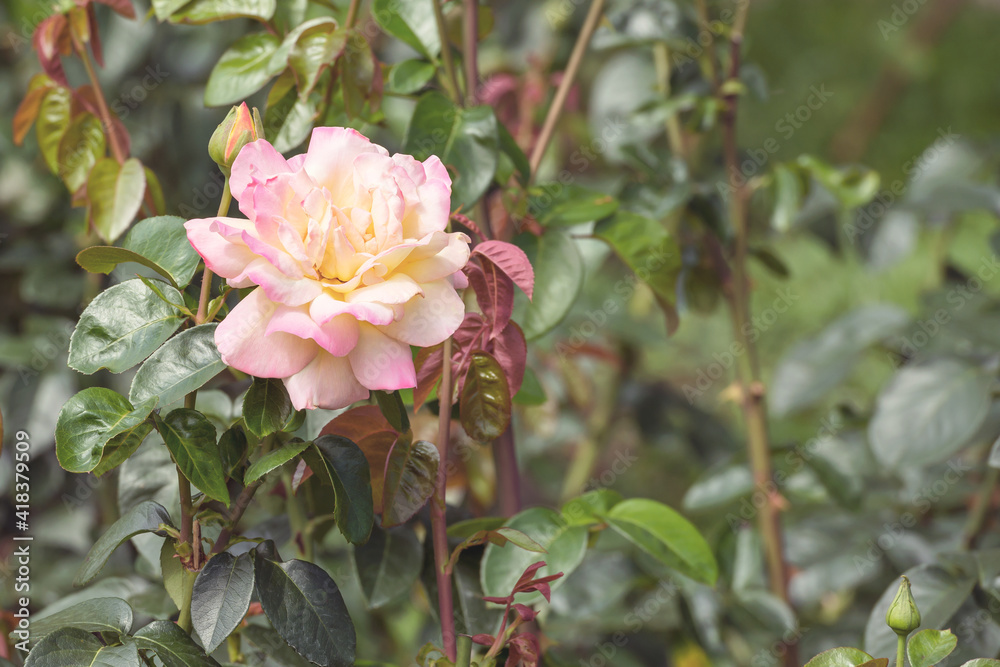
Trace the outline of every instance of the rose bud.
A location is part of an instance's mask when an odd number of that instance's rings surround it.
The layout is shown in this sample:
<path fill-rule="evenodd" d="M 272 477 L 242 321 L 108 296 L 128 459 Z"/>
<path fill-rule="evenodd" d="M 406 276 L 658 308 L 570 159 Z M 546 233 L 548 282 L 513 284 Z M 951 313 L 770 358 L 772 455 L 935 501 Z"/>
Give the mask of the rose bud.
<path fill-rule="evenodd" d="M 238 107 L 234 106 L 226 117 L 213 134 L 209 143 L 209 153 L 212 158 L 220 167 L 224 174 L 228 176 L 234 160 L 244 146 L 263 137 L 263 130 L 258 111 L 254 107 L 252 115 L 245 102 Z"/>
<path fill-rule="evenodd" d="M 900 586 L 895 597 L 886 614 L 886 624 L 898 635 L 905 636 L 919 627 L 921 622 L 921 616 L 911 592 L 910 583 L 906 576 L 902 576 Z"/>

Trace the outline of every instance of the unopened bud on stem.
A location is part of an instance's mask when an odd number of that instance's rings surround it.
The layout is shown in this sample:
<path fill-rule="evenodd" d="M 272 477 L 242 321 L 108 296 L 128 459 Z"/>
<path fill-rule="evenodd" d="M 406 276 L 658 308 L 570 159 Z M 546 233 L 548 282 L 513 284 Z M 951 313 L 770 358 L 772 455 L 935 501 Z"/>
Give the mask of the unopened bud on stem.
<path fill-rule="evenodd" d="M 904 637 L 919 627 L 921 622 L 920 613 L 911 592 L 910 582 L 906 576 L 902 576 L 899 588 L 886 614 L 886 623 L 896 634 Z"/>
<path fill-rule="evenodd" d="M 245 102 L 237 107 L 233 107 L 227 116 L 212 135 L 209 144 L 209 153 L 213 160 L 217 163 L 224 174 L 228 176 L 236 156 L 245 145 L 264 137 L 262 125 L 258 111 L 254 108 L 252 114 Z"/>

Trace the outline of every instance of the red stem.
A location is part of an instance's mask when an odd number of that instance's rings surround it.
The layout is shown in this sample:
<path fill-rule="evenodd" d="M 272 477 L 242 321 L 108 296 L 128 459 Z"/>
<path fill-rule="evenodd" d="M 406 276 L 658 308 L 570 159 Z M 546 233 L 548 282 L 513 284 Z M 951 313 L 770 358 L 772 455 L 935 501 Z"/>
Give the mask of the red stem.
<path fill-rule="evenodd" d="M 457 652 L 451 577 L 445 572 L 450 555 L 447 535 L 446 510 L 447 466 L 450 435 L 452 398 L 451 353 L 452 342 L 450 338 L 444 341 L 442 375 L 439 393 L 439 421 L 438 446 L 440 459 L 435 496 L 430 506 L 439 612 L 442 629 L 442 639 L 445 653 L 452 662 L 456 660 Z"/>

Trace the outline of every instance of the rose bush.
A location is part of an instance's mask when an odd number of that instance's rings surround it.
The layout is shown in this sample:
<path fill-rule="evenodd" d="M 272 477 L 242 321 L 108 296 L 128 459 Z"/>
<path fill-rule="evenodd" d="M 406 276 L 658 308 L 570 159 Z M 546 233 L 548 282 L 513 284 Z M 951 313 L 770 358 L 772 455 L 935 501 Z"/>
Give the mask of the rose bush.
<path fill-rule="evenodd" d="M 417 385 L 410 347 L 437 345 L 453 334 L 463 321 L 465 307 L 455 288 L 468 284 L 460 271 L 468 261 L 470 240 L 465 234 L 445 232 L 450 213 L 451 176 L 435 155 L 422 162 L 403 154 L 392 155 L 351 128 L 323 127 L 314 129 L 307 152 L 287 160 L 268 142 L 260 139 L 244 147 L 233 164 L 230 188 L 247 220 L 221 216 L 186 222 L 187 236 L 208 267 L 235 288 L 256 287 L 226 317 L 216 331 L 216 343 L 225 364 L 257 377 L 283 379 L 295 408 L 340 408 L 367 397 L 370 390 L 394 390 Z"/>

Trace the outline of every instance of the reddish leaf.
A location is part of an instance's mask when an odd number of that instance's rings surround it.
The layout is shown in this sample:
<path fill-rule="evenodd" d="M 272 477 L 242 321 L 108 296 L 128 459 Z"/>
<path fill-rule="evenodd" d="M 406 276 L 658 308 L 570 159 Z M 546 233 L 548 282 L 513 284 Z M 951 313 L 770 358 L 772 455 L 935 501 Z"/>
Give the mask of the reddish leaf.
<path fill-rule="evenodd" d="M 459 213 L 454 213 L 450 216 L 453 221 L 457 222 L 473 233 L 478 236 L 480 240 L 485 240 L 486 238 L 482 231 L 479 228 L 477 224 L 466 216 Z"/>
<path fill-rule="evenodd" d="M 103 58 L 103 52 L 95 10 L 93 4 L 87 4 L 87 15 L 90 37 L 91 50 L 95 60 L 99 66 L 103 67 L 104 63 Z"/>
<path fill-rule="evenodd" d="M 304 460 L 300 459 L 293 474 L 291 488 L 293 494 L 297 493 L 298 488 L 313 475 L 313 473 Z"/>
<path fill-rule="evenodd" d="M 16 111 L 13 121 L 13 140 L 16 145 L 21 145 L 27 133 L 37 117 L 43 100 L 48 91 L 55 85 L 52 79 L 45 74 L 36 74 L 30 81 L 27 93 Z"/>
<path fill-rule="evenodd" d="M 131 0 L 95 0 L 95 1 L 110 7 L 116 12 L 126 18 L 133 19 L 136 17 L 135 11 L 133 6 Z"/>
<path fill-rule="evenodd" d="M 413 442 L 409 434 L 399 437 L 392 446 L 385 461 L 382 506 L 382 526 L 386 528 L 398 525 L 410 520 L 426 503 L 435 492 L 439 465 L 439 452 L 434 445 L 425 441 Z"/>
<path fill-rule="evenodd" d="M 366 405 L 349 410 L 340 415 L 329 423 L 321 430 L 320 435 L 339 435 L 354 441 L 365 455 L 370 467 L 373 502 L 376 508 L 381 508 L 384 482 L 384 471 L 389 451 L 399 435 L 385 419 L 377 405 Z"/>
<path fill-rule="evenodd" d="M 460 397 L 463 390 L 470 361 L 472 354 L 477 351 L 488 351 L 491 346 L 488 339 L 488 325 L 481 315 L 474 313 L 467 313 L 462 324 L 453 336 L 452 374 L 453 382 L 456 388 L 456 392 Z"/>
<path fill-rule="evenodd" d="M 516 667 L 519 665 L 526 667 L 537 667 L 539 663 L 540 653 L 540 649 L 537 639 L 533 634 L 527 633 L 520 633 L 511 638 L 507 644 L 509 652 L 505 667 Z"/>
<path fill-rule="evenodd" d="M 502 271 L 531 299 L 533 295 L 534 273 L 531 264 L 523 250 L 512 244 L 501 241 L 492 240 L 483 242 L 475 246 L 472 256 L 480 255 L 493 263 Z"/>
<path fill-rule="evenodd" d="M 484 646 L 491 646 L 496 639 L 491 635 L 485 634 L 478 634 L 471 637 L 473 642 Z"/>
<path fill-rule="evenodd" d="M 511 397 L 515 396 L 521 387 L 525 371 L 527 350 L 525 337 L 521 329 L 515 322 L 511 321 L 501 333 L 492 342 L 492 354 L 503 370 L 507 378 Z"/>
<path fill-rule="evenodd" d="M 68 54 L 71 49 L 71 44 L 67 18 L 64 14 L 54 14 L 38 24 L 33 36 L 33 43 L 43 70 L 56 82 L 64 86 L 69 86 L 59 56 Z"/>
<path fill-rule="evenodd" d="M 510 320 L 513 308 L 514 291 L 514 283 L 502 270 L 489 260 L 480 258 L 481 266 L 470 262 L 465 268 L 465 272 L 476 295 L 477 302 L 486 320 L 492 323 L 491 329 L 494 334 L 502 330 Z"/>
<path fill-rule="evenodd" d="M 442 344 L 427 348 L 420 348 L 417 354 L 415 362 L 417 381 L 417 385 L 413 392 L 414 408 L 415 413 L 421 408 L 440 379 L 442 372 Z"/>
<path fill-rule="evenodd" d="M 512 605 L 512 609 L 516 612 L 521 619 L 525 621 L 533 621 L 537 615 L 538 612 L 527 606 L 519 603 Z"/>

